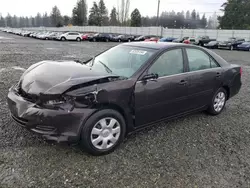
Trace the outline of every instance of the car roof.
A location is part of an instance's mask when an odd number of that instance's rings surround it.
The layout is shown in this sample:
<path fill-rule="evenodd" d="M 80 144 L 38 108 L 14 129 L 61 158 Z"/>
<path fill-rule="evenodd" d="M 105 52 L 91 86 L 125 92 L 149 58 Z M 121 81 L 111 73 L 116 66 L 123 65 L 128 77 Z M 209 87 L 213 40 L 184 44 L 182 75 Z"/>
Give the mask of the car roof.
<path fill-rule="evenodd" d="M 159 49 L 165 49 L 173 47 L 179 47 L 186 46 L 186 44 L 179 43 L 163 42 L 130 42 L 132 43 L 127 43 L 121 44 L 125 46 L 139 47 L 148 48 L 161 50 Z"/>

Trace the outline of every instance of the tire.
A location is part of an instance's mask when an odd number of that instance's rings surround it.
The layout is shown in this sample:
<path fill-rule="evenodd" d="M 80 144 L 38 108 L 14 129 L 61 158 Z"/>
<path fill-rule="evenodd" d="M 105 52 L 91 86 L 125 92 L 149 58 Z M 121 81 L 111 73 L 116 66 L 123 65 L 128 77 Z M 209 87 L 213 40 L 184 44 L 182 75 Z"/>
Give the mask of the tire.
<path fill-rule="evenodd" d="M 230 50 L 233 51 L 234 49 L 234 47 L 232 46 L 230 46 Z"/>
<path fill-rule="evenodd" d="M 218 90 L 217 91 L 213 97 L 208 109 L 207 112 L 212 115 L 216 115 L 220 114 L 223 110 L 225 106 L 227 99 L 227 95 L 228 97 L 227 91 L 223 88 L 221 88 Z M 217 103 L 217 108 L 216 106 Z M 219 100 L 221 101 L 218 101 Z"/>
<path fill-rule="evenodd" d="M 129 39 L 128 42 L 131 42 L 131 39 Z"/>
<path fill-rule="evenodd" d="M 78 37 L 76 40 L 78 42 L 82 41 L 80 40 L 82 39 Z"/>
<path fill-rule="evenodd" d="M 65 37 L 61 37 L 61 41 L 65 41 L 67 39 Z"/>
<path fill-rule="evenodd" d="M 107 37 L 106 42 L 109 42 L 109 39 Z"/>
<path fill-rule="evenodd" d="M 118 42 L 119 42 L 120 44 L 121 40 L 120 38 Z"/>
<path fill-rule="evenodd" d="M 97 112 L 90 117 L 85 124 L 82 129 L 81 134 L 80 144 L 83 150 L 84 150 L 90 154 L 98 156 L 99 155 L 104 155 L 114 151 L 122 142 L 124 139 L 126 131 L 126 126 L 125 121 L 122 115 L 118 112 L 114 110 L 110 109 L 104 109 Z M 110 122 L 110 118 L 112 118 L 112 120 L 118 122 L 114 124 L 115 128 L 109 128 L 103 129 L 103 127 L 100 123 L 100 121 L 105 122 L 104 124 L 108 126 Z M 111 140 L 109 140 L 109 137 L 115 139 L 113 144 Z M 104 144 L 103 140 L 106 140 L 106 145 Z M 97 130 L 98 134 L 93 133 Z M 113 133 L 114 129 L 117 133 Z M 107 121 L 103 120 L 107 118 Z M 118 133 L 117 131 L 121 131 Z M 119 127 L 120 129 L 117 128 Z"/>
<path fill-rule="evenodd" d="M 49 40 L 50 39 L 46 37 L 45 40 Z"/>
<path fill-rule="evenodd" d="M 93 42 L 96 42 L 96 39 L 94 37 Z"/>

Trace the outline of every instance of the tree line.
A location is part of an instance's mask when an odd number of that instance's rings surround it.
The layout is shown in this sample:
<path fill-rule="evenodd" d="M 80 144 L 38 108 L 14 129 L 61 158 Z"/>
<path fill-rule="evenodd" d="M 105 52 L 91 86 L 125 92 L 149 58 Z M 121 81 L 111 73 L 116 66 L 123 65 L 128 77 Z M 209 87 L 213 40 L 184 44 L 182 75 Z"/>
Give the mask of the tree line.
<path fill-rule="evenodd" d="M 62 15 L 58 7 L 56 6 L 53 7 L 50 14 L 46 13 L 43 14 L 39 13 L 34 17 L 23 17 L 11 16 L 9 13 L 6 17 L 0 16 L 0 27 L 14 27 L 18 28 L 27 27 L 38 27 L 42 26 L 47 27 L 59 27 L 71 25 L 80 26 L 84 26 L 88 25 L 92 26 L 130 26 L 134 27 L 147 26 L 156 26 L 157 22 L 157 17 L 143 17 L 140 12 L 137 8 L 133 10 L 130 16 L 128 15 L 130 0 L 121 0 L 121 4 L 117 8 L 113 7 L 109 14 L 108 10 L 105 4 L 104 0 L 99 0 L 98 2 L 94 2 L 88 14 L 87 5 L 86 0 L 78 0 L 72 11 L 72 15 L 70 17 L 66 15 Z M 191 11 L 183 12 L 173 12 L 175 11 L 167 12 L 162 12 L 159 18 L 159 25 L 169 28 L 189 28 L 193 29 L 200 28 L 215 28 L 217 25 L 212 23 L 217 21 L 217 17 L 207 19 L 205 14 L 200 15 L 196 10 Z"/>
<path fill-rule="evenodd" d="M 222 29 L 250 29 L 250 11 L 249 13 L 250 7 L 250 1 L 248 0 L 228 0 L 222 5 L 221 9 L 224 13 L 224 15 L 218 17 L 219 23 L 220 25 L 218 26 Z"/>

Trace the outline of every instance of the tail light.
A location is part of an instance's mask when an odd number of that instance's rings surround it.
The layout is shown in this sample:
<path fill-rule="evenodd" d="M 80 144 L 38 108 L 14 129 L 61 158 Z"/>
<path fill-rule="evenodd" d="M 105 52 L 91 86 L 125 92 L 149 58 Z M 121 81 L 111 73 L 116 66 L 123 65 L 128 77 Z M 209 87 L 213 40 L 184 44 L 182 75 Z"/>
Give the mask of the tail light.
<path fill-rule="evenodd" d="M 240 67 L 240 74 L 242 77 L 242 71 L 243 73 L 242 67 Z"/>

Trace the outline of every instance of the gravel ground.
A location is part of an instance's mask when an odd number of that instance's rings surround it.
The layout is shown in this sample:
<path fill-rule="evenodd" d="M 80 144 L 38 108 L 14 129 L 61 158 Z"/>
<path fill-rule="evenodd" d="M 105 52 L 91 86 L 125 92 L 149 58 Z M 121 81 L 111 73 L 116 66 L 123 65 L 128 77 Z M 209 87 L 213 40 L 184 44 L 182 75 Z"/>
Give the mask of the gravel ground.
<path fill-rule="evenodd" d="M 116 44 L 112 43 L 103 43 L 42 41 L 13 35 L 0 32 L 0 58 L 0 178 L 0 188 L 26 187 L 53 187 L 57 188 L 70 187 L 177 187 L 217 187 L 221 188 L 236 187 L 250 187 L 250 86 L 250 52 L 244 52 L 217 50 L 216 52 L 230 62 L 242 65 L 243 69 L 243 86 L 241 92 L 227 103 L 226 108 L 221 115 L 214 117 L 209 116 L 204 113 L 200 113 L 176 120 L 158 124 L 153 127 L 132 135 L 112 154 L 100 157 L 92 157 L 83 152 L 77 147 L 65 145 L 57 145 L 43 141 L 40 137 L 33 134 L 20 127 L 10 119 L 6 101 L 6 96 L 9 88 L 18 81 L 22 73 L 22 68 L 26 69 L 32 64 L 42 60 L 81 59 L 86 59 Z"/>

